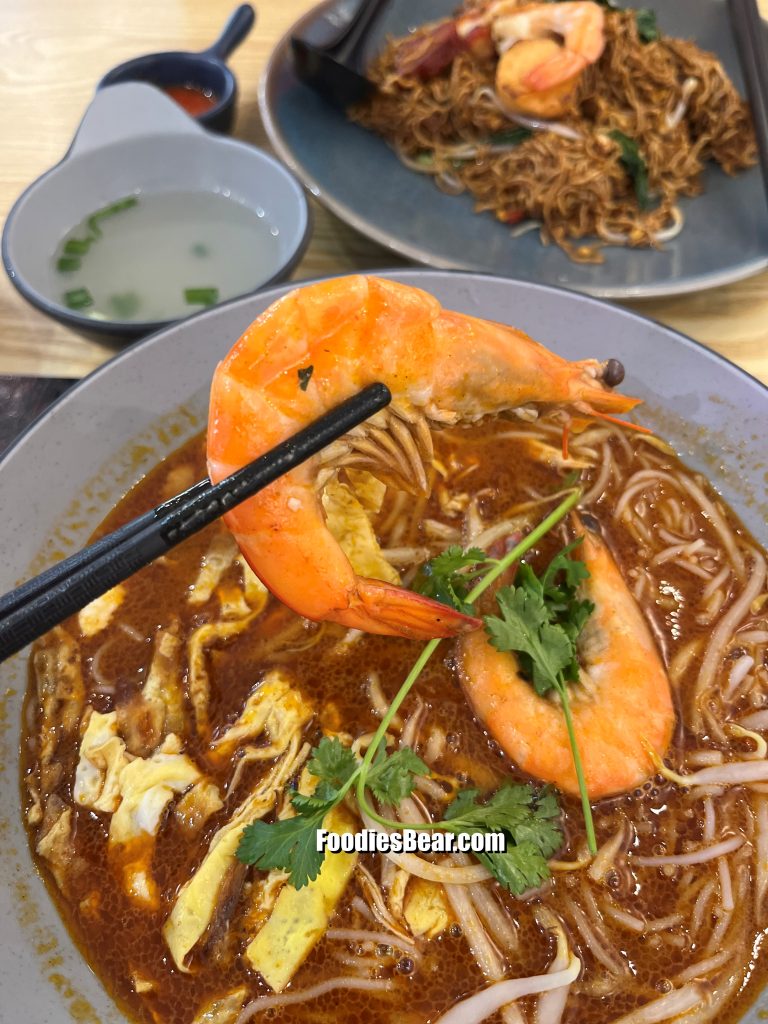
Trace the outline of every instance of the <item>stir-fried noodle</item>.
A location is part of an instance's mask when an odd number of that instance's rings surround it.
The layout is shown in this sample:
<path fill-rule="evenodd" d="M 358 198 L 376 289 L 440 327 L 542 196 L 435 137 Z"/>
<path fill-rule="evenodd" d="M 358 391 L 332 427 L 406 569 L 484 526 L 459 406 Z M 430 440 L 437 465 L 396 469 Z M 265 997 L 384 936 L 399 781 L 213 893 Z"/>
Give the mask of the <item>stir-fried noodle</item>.
<path fill-rule="evenodd" d="M 754 164 L 757 153 L 748 109 L 717 58 L 689 41 L 665 36 L 646 42 L 639 36 L 636 12 L 609 10 L 605 18 L 606 46 L 600 59 L 585 70 L 565 113 L 554 124 L 511 135 L 530 120 L 510 114 L 500 103 L 494 87 L 496 60 L 461 52 L 443 72 L 427 78 L 401 72 L 403 50 L 410 53 L 421 34 L 426 43 L 435 26 L 426 26 L 413 36 L 391 40 L 369 72 L 380 89 L 368 102 L 352 111 L 353 118 L 385 138 L 409 168 L 432 176 L 438 187 L 454 195 L 468 190 L 478 211 L 490 211 L 517 232 L 540 227 L 542 240 L 560 245 L 575 261 L 602 262 L 601 245 L 658 246 L 676 235 L 684 224 L 677 198 L 701 194 L 704 163 L 713 159 L 730 175 Z M 635 143 L 647 169 L 648 201 L 644 202 L 622 157 L 622 147 L 614 132 Z"/>

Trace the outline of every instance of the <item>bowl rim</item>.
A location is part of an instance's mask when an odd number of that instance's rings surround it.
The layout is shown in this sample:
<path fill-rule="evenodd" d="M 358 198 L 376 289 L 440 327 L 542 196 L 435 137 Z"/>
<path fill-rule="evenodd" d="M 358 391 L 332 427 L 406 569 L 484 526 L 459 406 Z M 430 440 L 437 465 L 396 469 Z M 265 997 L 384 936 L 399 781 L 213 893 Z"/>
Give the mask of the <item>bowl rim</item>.
<path fill-rule="evenodd" d="M 532 290 L 568 294 L 587 304 L 610 309 L 615 313 L 633 320 L 652 324 L 677 338 L 685 344 L 699 350 L 716 364 L 727 366 L 768 396 L 768 384 L 717 350 L 676 328 L 660 320 L 608 299 L 579 291 L 573 288 L 542 282 L 531 282 L 486 272 L 417 266 L 385 267 L 368 270 L 317 275 L 293 283 L 295 289 L 345 276 L 374 276 L 389 279 L 405 273 L 419 278 L 434 275 L 443 275 L 460 279 L 472 278 L 519 285 Z M 162 325 L 152 332 L 135 339 L 76 381 L 31 421 L 0 454 L 0 474 L 6 461 L 24 440 L 59 404 L 69 400 L 94 378 L 106 371 L 116 362 L 134 353 L 137 348 L 156 342 L 164 332 L 197 319 L 212 315 L 219 310 L 248 300 L 256 292 L 231 298 L 177 321 Z M 290 282 L 273 282 L 270 288 L 275 290 L 289 287 Z"/>
<path fill-rule="evenodd" d="M 128 81 L 141 81 L 156 87 L 157 83 L 149 79 L 133 79 L 129 73 L 143 64 L 168 59 L 183 59 L 191 62 L 198 61 L 214 65 L 222 72 L 226 85 L 224 93 L 212 107 L 198 115 L 189 115 L 202 124 L 207 124 L 235 102 L 238 90 L 237 77 L 225 61 L 206 51 L 177 50 L 154 52 L 136 56 L 116 65 L 105 73 L 97 83 L 95 91 Z M 125 73 L 129 76 L 125 78 L 112 76 L 121 76 Z"/>
<path fill-rule="evenodd" d="M 61 159 L 27 186 L 13 203 L 7 215 L 0 239 L 0 260 L 13 286 L 30 304 L 57 321 L 91 334 L 122 338 L 152 335 L 190 317 L 185 316 L 159 321 L 97 320 L 77 313 L 52 301 L 31 286 L 18 273 L 10 249 L 9 239 L 10 231 L 21 206 L 31 192 L 43 184 L 45 180 L 62 168 L 69 158 L 78 131 Z M 264 149 L 241 140 L 206 132 L 204 136 L 205 144 L 238 147 L 270 165 L 294 187 L 299 211 L 299 240 L 287 258 L 278 265 L 273 273 L 253 290 L 227 299 L 226 303 L 239 300 L 278 283 L 289 275 L 304 255 L 313 231 L 313 217 L 304 186 L 295 174 L 276 157 Z M 156 137 L 151 134 L 132 136 L 131 142 Z M 100 148 L 106 149 L 121 143 L 109 143 Z M 225 304 L 215 303 L 213 309 Z M 189 315 L 195 316 L 202 310 Z"/>

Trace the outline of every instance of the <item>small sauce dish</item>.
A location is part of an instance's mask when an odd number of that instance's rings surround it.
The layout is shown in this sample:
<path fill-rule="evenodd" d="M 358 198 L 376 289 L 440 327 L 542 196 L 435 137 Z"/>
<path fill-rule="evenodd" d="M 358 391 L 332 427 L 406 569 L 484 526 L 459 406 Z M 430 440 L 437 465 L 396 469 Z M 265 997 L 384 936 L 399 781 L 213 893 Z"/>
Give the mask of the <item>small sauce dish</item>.
<path fill-rule="evenodd" d="M 233 12 L 217 41 L 202 52 L 172 51 L 145 55 L 134 58 L 111 69 L 99 82 L 97 89 L 130 81 L 139 81 L 154 85 L 168 94 L 202 125 L 210 130 L 227 134 L 231 129 L 234 117 L 237 92 L 237 83 L 234 75 L 225 62 L 227 58 L 249 33 L 255 21 L 255 13 L 251 4 L 243 4 Z"/>
<path fill-rule="evenodd" d="M 309 209 L 303 189 L 290 172 L 272 156 L 248 144 L 207 132 L 173 101 L 150 84 L 131 82 L 99 90 L 88 108 L 65 159 L 34 182 L 13 205 L 2 234 L 2 260 L 13 284 L 26 299 L 49 315 L 88 334 L 126 339 L 146 334 L 207 308 L 286 278 L 303 253 L 310 231 Z"/>

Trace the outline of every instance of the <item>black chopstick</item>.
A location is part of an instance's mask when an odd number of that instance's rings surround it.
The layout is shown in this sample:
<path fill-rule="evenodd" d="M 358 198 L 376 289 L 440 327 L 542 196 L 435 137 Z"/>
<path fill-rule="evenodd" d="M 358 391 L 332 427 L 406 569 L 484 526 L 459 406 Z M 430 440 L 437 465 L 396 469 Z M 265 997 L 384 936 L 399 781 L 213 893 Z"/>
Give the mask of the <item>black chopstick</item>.
<path fill-rule="evenodd" d="M 199 495 L 207 492 L 211 486 L 210 481 L 206 478 L 160 505 L 139 516 L 76 553 L 56 563 L 41 573 L 0 597 L 0 623 L 10 613 L 57 584 L 68 579 L 98 558 L 113 549 L 120 543 L 137 534 L 142 530 Z"/>
<path fill-rule="evenodd" d="M 765 192 L 768 201 L 768 56 L 765 45 L 764 28 L 756 0 L 728 0 L 728 7 L 735 39 L 737 44 L 742 70 L 744 74 L 751 108 Z"/>
<path fill-rule="evenodd" d="M 392 398 L 388 387 L 373 383 L 251 463 L 215 485 L 205 480 L 52 567 L 0 599 L 0 661 L 4 660 L 159 556 L 200 530 L 388 405 Z"/>

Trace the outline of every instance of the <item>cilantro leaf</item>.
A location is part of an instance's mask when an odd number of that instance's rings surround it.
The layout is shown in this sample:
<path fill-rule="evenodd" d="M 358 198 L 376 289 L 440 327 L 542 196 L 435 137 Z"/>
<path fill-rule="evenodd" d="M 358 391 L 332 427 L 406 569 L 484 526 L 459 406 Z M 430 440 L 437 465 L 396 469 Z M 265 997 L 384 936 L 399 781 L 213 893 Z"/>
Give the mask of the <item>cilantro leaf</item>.
<path fill-rule="evenodd" d="M 530 586 L 523 585 L 502 588 L 496 596 L 501 616 L 486 616 L 485 623 L 491 644 L 498 650 L 515 652 L 525 675 L 531 678 L 537 693 L 543 695 L 560 684 L 562 671 L 570 664 L 573 657 L 572 643 L 563 630 L 551 624 L 543 596 Z"/>
<path fill-rule="evenodd" d="M 514 894 L 519 894 L 527 890 L 539 887 L 550 875 L 546 860 L 531 842 L 522 842 L 508 848 L 504 853 L 476 854 L 477 858 L 494 876 L 502 885 Z"/>
<path fill-rule="evenodd" d="M 253 822 L 244 829 L 237 851 L 238 860 L 247 864 L 252 864 L 262 870 L 280 869 L 290 872 L 290 882 L 295 888 L 300 889 L 319 874 L 325 853 L 317 850 L 317 830 L 321 827 L 328 807 L 308 815 L 298 814 L 293 817 L 278 820 L 270 824 L 260 821 Z"/>
<path fill-rule="evenodd" d="M 425 563 L 418 572 L 412 587 L 415 591 L 466 614 L 473 614 L 474 610 L 466 600 L 471 589 L 475 573 L 465 571 L 471 570 L 487 562 L 488 558 L 485 552 L 475 547 L 464 552 L 459 545 L 452 545 L 439 555 Z"/>
<path fill-rule="evenodd" d="M 302 391 L 307 391 L 314 369 L 314 365 L 309 365 L 305 368 L 301 368 L 297 370 L 297 374 L 299 382 L 299 386 Z"/>
<path fill-rule="evenodd" d="M 632 179 L 635 193 L 639 208 L 644 211 L 648 210 L 652 204 L 649 189 L 647 164 L 641 154 L 637 142 L 618 130 L 613 130 L 608 133 L 610 138 L 618 144 L 620 151 L 620 161 Z"/>
<path fill-rule="evenodd" d="M 540 579 L 528 564 L 520 563 L 514 586 L 503 587 L 496 596 L 501 616 L 486 616 L 485 623 L 491 644 L 499 650 L 516 652 L 522 673 L 531 680 L 538 694 L 543 695 L 553 688 L 562 694 L 566 681 L 578 681 L 579 673 L 576 644 L 589 616 L 595 608 L 591 601 L 577 598 L 578 586 L 590 576 L 584 563 L 570 557 L 573 550 L 581 542 L 580 538 L 555 555 Z"/>
<path fill-rule="evenodd" d="M 661 37 L 658 29 L 655 10 L 648 8 L 641 8 L 636 10 L 635 15 L 639 39 L 644 43 L 655 41 Z"/>
<path fill-rule="evenodd" d="M 545 592 L 554 588 L 554 581 L 558 573 L 562 572 L 564 577 L 564 590 L 574 591 L 581 582 L 589 578 L 589 573 L 584 563 L 570 557 L 571 552 L 582 543 L 583 538 L 579 537 L 555 555 L 542 576 L 542 585 Z"/>
<path fill-rule="evenodd" d="M 357 771 L 358 763 L 354 754 L 349 748 L 344 746 L 337 737 L 324 737 L 312 752 L 312 756 L 307 765 L 307 769 L 310 773 L 328 786 L 337 789 L 344 785 Z M 330 798 L 331 794 L 318 786 L 316 793 L 326 799 Z"/>
<path fill-rule="evenodd" d="M 303 794 L 294 790 L 290 795 L 291 804 L 297 813 L 305 815 L 321 812 L 326 813 L 335 805 L 336 790 L 331 789 L 330 793 L 324 790 L 327 784 L 320 783 L 313 794 Z"/>
<path fill-rule="evenodd" d="M 413 792 L 416 776 L 425 776 L 429 774 L 429 768 L 410 748 L 404 747 L 381 760 L 371 768 L 364 782 L 377 799 L 396 806 L 402 800 Z"/>
<path fill-rule="evenodd" d="M 597 849 L 586 781 L 573 725 L 567 683 L 579 680 L 577 641 L 594 607 L 591 601 L 577 597 L 578 585 L 589 576 L 585 565 L 570 558 L 575 542 L 555 556 L 541 578 L 524 562 L 519 566 L 514 586 L 502 588 L 496 596 L 501 616 L 485 616 L 485 627 L 492 645 L 501 651 L 516 653 L 521 672 L 532 684 L 540 696 L 554 688 L 560 697 L 582 801 L 589 847 L 593 852 Z"/>
<path fill-rule="evenodd" d="M 547 788 L 537 794 L 531 786 L 506 782 L 485 803 L 478 802 L 478 790 L 462 790 L 447 809 L 445 825 L 452 832 L 505 832 L 507 848 L 503 853 L 477 854 L 478 860 L 486 866 L 498 881 L 512 892 L 517 894 L 541 884 L 550 875 L 547 860 L 563 844 L 563 836 L 557 824 L 560 812 L 554 793 Z"/>
<path fill-rule="evenodd" d="M 303 794 L 296 791 L 291 793 L 291 802 L 296 814 L 292 817 L 278 820 L 270 824 L 258 821 L 245 827 L 237 852 L 238 859 L 263 870 L 278 869 L 289 872 L 291 885 L 299 889 L 318 876 L 325 853 L 316 849 L 317 833 L 329 811 L 343 799 L 342 787 L 358 772 L 358 763 L 353 753 L 336 738 L 324 737 L 313 751 L 307 769 L 319 780 L 313 794 Z"/>

